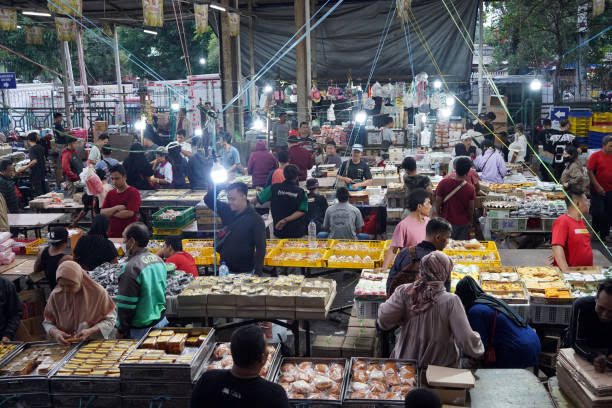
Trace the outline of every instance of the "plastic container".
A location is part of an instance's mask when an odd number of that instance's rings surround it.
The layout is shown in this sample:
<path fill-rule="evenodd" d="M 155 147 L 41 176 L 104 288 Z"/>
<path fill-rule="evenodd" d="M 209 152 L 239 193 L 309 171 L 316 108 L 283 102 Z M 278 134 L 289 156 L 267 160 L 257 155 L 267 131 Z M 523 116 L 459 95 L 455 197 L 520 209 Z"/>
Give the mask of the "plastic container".
<path fill-rule="evenodd" d="M 156 229 L 178 229 L 182 228 L 195 220 L 195 207 L 175 207 L 169 206 L 165 207 L 153 214 L 153 227 Z M 168 220 L 161 218 L 161 215 L 169 210 L 177 211 L 182 213 L 173 220 Z"/>
<path fill-rule="evenodd" d="M 229 269 L 224 261 L 219 268 L 219 276 L 225 276 L 229 275 Z"/>
<path fill-rule="evenodd" d="M 308 234 L 309 248 L 311 249 L 315 249 L 317 248 L 316 237 L 317 232 L 316 231 L 316 225 L 312 219 L 308 225 Z"/>

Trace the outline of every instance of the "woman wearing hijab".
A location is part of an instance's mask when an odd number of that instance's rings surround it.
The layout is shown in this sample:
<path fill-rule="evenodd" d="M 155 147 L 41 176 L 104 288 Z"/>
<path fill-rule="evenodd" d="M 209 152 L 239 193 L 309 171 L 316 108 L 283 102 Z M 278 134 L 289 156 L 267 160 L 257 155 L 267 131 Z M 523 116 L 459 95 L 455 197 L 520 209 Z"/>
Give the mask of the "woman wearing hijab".
<path fill-rule="evenodd" d="M 392 358 L 416 360 L 421 367 L 431 364 L 449 367 L 459 367 L 462 353 L 476 359 L 484 354 L 484 347 L 478 333 L 471 329 L 460 300 L 456 295 L 446 292 L 444 283 L 449 276 L 453 266 L 452 260 L 441 251 L 434 251 L 421 259 L 419 271 L 419 277 L 415 282 L 399 286 L 388 300 L 380 306 L 378 313 L 378 324 L 382 330 L 389 330 L 400 325 L 400 334 L 396 342 Z"/>
<path fill-rule="evenodd" d="M 492 296 L 486 294 L 473 278 L 467 276 L 458 282 L 455 293 L 460 299 L 466 311 L 471 328 L 478 332 L 487 351 L 485 364 L 489 367 L 496 368 L 524 368 L 531 367 L 537 364 L 541 347 L 539 339 L 536 333 L 525 321 L 503 301 Z M 489 352 L 494 349 L 494 353 Z"/>
<path fill-rule="evenodd" d="M 57 286 L 51 293 L 45 309 L 43 326 L 48 336 L 54 339 L 60 344 L 65 345 L 69 339 L 74 338 L 79 341 L 83 341 L 91 337 L 108 339 L 113 332 L 117 318 L 115 306 L 111 298 L 103 287 L 91 279 L 75 261 L 66 261 L 59 265 L 57 273 Z"/>
<path fill-rule="evenodd" d="M 103 264 L 108 262 L 113 263 L 117 263 L 118 254 L 115 245 L 107 237 L 107 232 L 110 223 L 108 217 L 102 214 L 94 218 L 90 229 L 87 234 L 79 239 L 74 249 L 74 259 L 85 271 L 90 271 Z"/>
<path fill-rule="evenodd" d="M 137 142 L 132 144 L 128 156 L 123 163 L 127 174 L 127 184 L 140 190 L 151 190 L 153 188 L 150 182 L 150 177 L 154 175 L 154 173 L 150 164 L 147 160 L 145 155 L 143 146 Z"/>

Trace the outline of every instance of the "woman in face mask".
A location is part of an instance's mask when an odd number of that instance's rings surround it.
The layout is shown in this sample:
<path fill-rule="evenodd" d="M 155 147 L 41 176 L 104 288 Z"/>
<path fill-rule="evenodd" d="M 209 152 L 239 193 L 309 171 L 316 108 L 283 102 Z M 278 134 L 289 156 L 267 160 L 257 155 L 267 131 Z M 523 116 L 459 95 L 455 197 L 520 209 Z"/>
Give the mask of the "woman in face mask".
<path fill-rule="evenodd" d="M 589 179 L 587 171 L 582 161 L 579 157 L 577 148 L 569 144 L 565 149 L 563 154 L 565 167 L 561 176 L 560 181 L 565 190 L 578 190 L 586 192 L 589 186 Z"/>

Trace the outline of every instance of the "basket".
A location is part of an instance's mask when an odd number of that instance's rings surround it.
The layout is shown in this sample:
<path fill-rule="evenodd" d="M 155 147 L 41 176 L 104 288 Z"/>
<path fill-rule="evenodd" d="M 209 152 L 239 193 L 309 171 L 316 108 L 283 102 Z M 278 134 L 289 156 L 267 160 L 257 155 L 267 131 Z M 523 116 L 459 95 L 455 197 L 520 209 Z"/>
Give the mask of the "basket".
<path fill-rule="evenodd" d="M 328 250 L 323 249 L 292 249 L 289 251 L 284 251 L 278 246 L 267 255 L 268 260 L 267 265 L 272 266 L 297 267 L 322 267 L 326 266 L 327 262 L 326 262 Z M 322 256 L 315 261 L 311 262 L 307 262 L 304 260 L 276 260 L 274 259 L 280 252 L 287 252 L 303 254 L 319 253 Z"/>
<path fill-rule="evenodd" d="M 377 319 L 378 315 L 378 310 L 379 306 L 384 302 L 382 301 L 369 301 L 355 300 L 355 307 L 358 320 L 359 319 Z"/>
<path fill-rule="evenodd" d="M 536 305 L 532 304 L 530 307 L 530 319 L 532 324 L 546 324 L 565 325 L 569 325 L 571 317 L 572 305 Z"/>
<path fill-rule="evenodd" d="M 39 246 L 44 244 L 47 242 L 45 238 L 41 238 L 31 242 L 25 246 L 25 254 L 28 255 L 37 255 L 40 251 L 40 250 Z"/>
<path fill-rule="evenodd" d="M 195 207 L 175 207 L 169 206 L 165 207 L 153 214 L 153 225 L 154 229 L 180 229 L 187 225 L 195 220 Z M 167 220 L 160 218 L 162 214 L 169 210 L 179 211 L 183 213 L 172 220 Z"/>

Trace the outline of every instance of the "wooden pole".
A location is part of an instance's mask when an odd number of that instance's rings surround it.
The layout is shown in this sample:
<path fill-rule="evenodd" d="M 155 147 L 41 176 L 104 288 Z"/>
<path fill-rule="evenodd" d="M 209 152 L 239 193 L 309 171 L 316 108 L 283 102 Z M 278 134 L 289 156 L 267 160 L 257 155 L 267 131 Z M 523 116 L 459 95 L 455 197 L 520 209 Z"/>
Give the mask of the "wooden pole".
<path fill-rule="evenodd" d="M 255 75 L 255 62 L 254 39 L 253 26 L 254 22 L 253 13 L 253 0 L 249 0 L 248 6 L 249 16 L 249 47 L 250 56 L 250 79 L 252 80 Z M 250 91 L 250 101 L 251 115 L 253 114 L 256 108 L 257 104 L 257 88 L 254 82 Z"/>
<path fill-rule="evenodd" d="M 60 43 L 59 48 L 63 73 L 62 82 L 64 90 L 65 115 L 66 126 L 69 130 L 72 126 L 70 111 L 70 98 L 71 100 L 69 89 L 68 60 L 66 56 L 68 49 L 66 46 L 66 41 Z"/>

